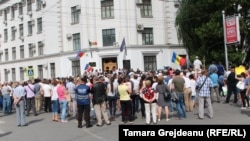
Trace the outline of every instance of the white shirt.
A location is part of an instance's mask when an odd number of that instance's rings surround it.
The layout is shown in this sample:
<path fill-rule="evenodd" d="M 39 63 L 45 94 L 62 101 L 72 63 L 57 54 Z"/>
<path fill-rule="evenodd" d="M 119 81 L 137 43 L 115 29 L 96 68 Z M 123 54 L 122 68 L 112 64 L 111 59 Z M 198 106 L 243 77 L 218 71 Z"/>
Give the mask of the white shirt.
<path fill-rule="evenodd" d="M 58 85 L 56 86 L 52 86 L 52 95 L 51 100 L 57 100 L 58 99 L 58 95 L 57 90 Z"/>
<path fill-rule="evenodd" d="M 139 82 L 138 78 L 136 79 L 135 80 L 134 78 L 130 80 L 133 81 L 134 85 L 134 89 L 133 89 L 136 94 L 139 94 Z"/>
<path fill-rule="evenodd" d="M 42 89 L 44 93 L 44 97 L 51 97 L 51 93 L 52 89 L 50 85 L 46 84 L 45 83 L 42 87 Z"/>
<path fill-rule="evenodd" d="M 196 96 L 196 81 L 192 79 L 190 80 L 190 84 L 192 92 L 192 96 Z"/>
<path fill-rule="evenodd" d="M 193 64 L 194 65 L 194 69 L 200 69 L 200 67 L 202 64 L 200 60 L 198 59 L 196 59 Z"/>
<path fill-rule="evenodd" d="M 185 88 L 190 88 L 191 87 L 190 80 L 190 79 L 184 76 L 183 77 L 185 81 Z"/>

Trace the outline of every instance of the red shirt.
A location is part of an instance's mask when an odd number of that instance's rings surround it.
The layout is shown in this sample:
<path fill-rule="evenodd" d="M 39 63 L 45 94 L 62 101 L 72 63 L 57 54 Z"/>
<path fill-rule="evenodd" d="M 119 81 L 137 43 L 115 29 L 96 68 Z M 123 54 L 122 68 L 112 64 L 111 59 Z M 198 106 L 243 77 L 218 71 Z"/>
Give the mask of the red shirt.
<path fill-rule="evenodd" d="M 153 98 L 155 94 L 155 90 L 152 89 L 152 87 L 146 87 L 142 89 L 142 92 L 145 98 L 149 100 L 153 99 Z M 153 102 L 152 100 L 152 103 L 156 102 L 156 98 Z M 145 103 L 149 103 L 148 102 L 144 100 Z"/>

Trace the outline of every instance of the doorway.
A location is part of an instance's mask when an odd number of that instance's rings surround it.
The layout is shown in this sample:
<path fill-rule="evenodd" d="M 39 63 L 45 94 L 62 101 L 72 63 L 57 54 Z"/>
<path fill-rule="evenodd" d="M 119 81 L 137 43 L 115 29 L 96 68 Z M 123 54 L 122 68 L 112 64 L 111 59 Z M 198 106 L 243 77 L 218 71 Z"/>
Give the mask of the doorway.
<path fill-rule="evenodd" d="M 115 57 L 112 57 L 108 58 L 102 58 L 103 72 L 108 73 L 113 73 L 111 72 L 117 69 L 117 58 Z"/>

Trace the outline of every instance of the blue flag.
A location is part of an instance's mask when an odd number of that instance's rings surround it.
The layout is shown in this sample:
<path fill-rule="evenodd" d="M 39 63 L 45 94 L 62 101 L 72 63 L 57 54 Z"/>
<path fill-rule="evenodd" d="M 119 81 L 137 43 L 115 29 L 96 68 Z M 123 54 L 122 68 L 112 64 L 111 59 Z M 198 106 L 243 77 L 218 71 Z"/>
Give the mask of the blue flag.
<path fill-rule="evenodd" d="M 125 49 L 126 49 L 125 39 L 124 37 L 120 47 L 120 52 L 121 52 Z"/>

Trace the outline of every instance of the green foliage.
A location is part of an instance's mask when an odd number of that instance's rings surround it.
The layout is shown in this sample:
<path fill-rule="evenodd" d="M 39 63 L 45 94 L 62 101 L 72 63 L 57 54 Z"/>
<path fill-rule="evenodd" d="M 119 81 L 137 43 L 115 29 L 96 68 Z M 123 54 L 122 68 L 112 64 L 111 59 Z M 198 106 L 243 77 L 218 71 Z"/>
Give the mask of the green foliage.
<path fill-rule="evenodd" d="M 229 62 L 232 62 L 234 64 L 241 64 L 244 54 L 241 53 L 246 46 L 244 43 L 245 39 L 250 38 L 250 4 L 249 0 L 201 0 L 182 0 L 181 5 L 177 14 L 176 21 L 175 26 L 176 24 L 178 34 L 178 38 L 182 41 L 187 50 L 191 62 L 194 60 L 195 56 L 205 57 L 206 63 L 207 65 L 213 61 L 219 61 L 224 62 L 225 58 L 225 54 L 224 35 L 222 17 L 222 10 L 224 10 L 226 16 L 236 14 L 234 13 L 239 12 L 241 16 L 240 19 L 240 26 L 241 40 L 239 44 L 237 45 L 230 45 L 228 48 L 228 56 Z M 237 9 L 238 5 L 241 5 L 242 9 Z M 236 46 L 237 46 L 238 51 L 236 51 Z"/>

